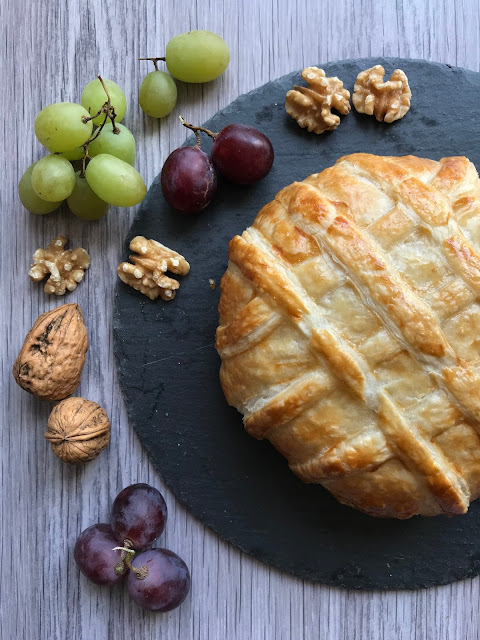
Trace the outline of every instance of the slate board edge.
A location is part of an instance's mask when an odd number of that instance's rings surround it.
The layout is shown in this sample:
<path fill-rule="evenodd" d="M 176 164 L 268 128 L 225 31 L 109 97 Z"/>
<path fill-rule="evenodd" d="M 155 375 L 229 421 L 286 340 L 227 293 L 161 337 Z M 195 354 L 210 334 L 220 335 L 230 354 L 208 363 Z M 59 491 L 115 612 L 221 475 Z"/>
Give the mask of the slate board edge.
<path fill-rule="evenodd" d="M 200 522 L 221 538 L 252 558 L 257 562 L 273 568 L 280 572 L 290 575 L 295 578 L 318 584 L 322 584 L 332 587 L 360 591 L 409 591 L 432 588 L 432 586 L 421 581 L 413 582 L 407 587 L 401 587 L 384 585 L 380 587 L 372 585 L 361 586 L 348 580 L 340 580 L 314 579 L 300 569 L 290 571 L 272 561 L 259 560 L 251 549 L 241 544 L 228 533 L 203 519 L 197 514 L 186 496 L 179 492 L 164 475 L 160 466 L 155 461 L 151 453 L 151 449 L 148 442 L 142 442 L 136 420 L 129 403 L 125 401 L 129 388 L 124 384 L 121 370 L 119 326 L 117 320 L 118 309 L 115 304 L 115 309 L 113 325 L 113 330 L 115 349 L 114 353 L 118 371 L 120 387 L 124 398 L 129 422 L 133 427 L 139 438 L 141 444 L 147 453 L 152 464 L 161 475 L 163 480 L 177 500 Z M 480 572 L 480 568 L 471 567 L 461 576 L 436 581 L 435 586 L 444 586 L 456 582 L 477 577 Z M 117 298 L 117 293 L 115 293 L 115 301 Z"/>
<path fill-rule="evenodd" d="M 242 551 L 251 555 L 258 561 L 298 578 L 331 586 L 359 590 L 375 591 L 382 590 L 412 590 L 431 586 L 420 581 L 411 583 L 406 587 L 391 586 L 385 585 L 379 586 L 367 584 L 363 585 L 352 583 L 350 578 L 344 580 L 336 578 L 334 582 L 327 579 L 314 579 L 309 575 L 303 575 L 303 571 L 298 569 L 290 571 L 274 562 L 257 559 L 253 551 L 241 545 L 227 533 L 208 523 L 193 511 L 188 501 L 188 497 L 182 495 L 173 488 L 167 478 L 163 478 L 179 501 L 198 519 L 225 540 L 238 548 Z M 326 68 L 334 67 L 338 64 L 344 65 L 348 64 L 361 65 L 363 69 L 378 63 L 387 65 L 386 73 L 387 77 L 392 71 L 388 65 L 392 62 L 397 65 L 399 61 L 429 65 L 456 73 L 462 73 L 476 85 L 480 85 L 480 74 L 476 72 L 446 64 L 418 59 L 398 58 L 381 58 L 350 59 L 334 61 L 319 66 Z M 125 399 L 128 397 L 128 387 L 125 383 L 122 373 L 120 325 L 119 315 L 120 311 L 117 304 L 120 288 L 126 286 L 117 280 L 114 298 L 113 332 L 114 336 L 114 351 L 121 389 Z M 292 83 L 292 79 L 300 75 L 301 70 L 284 75 L 277 79 L 266 83 L 260 87 L 240 96 L 205 122 L 203 126 L 208 127 L 215 116 L 235 112 L 239 105 L 258 90 L 272 85 L 290 87 Z M 459 577 L 451 576 L 447 579 L 439 579 L 434 583 L 439 586 L 474 577 L 480 572 L 480 567 L 469 566 Z M 129 420 L 138 434 L 140 430 L 129 404 L 126 402 Z M 154 465 L 163 476 L 161 468 L 153 461 L 149 444 L 141 442 Z M 143 210 L 143 204 L 137 213 L 131 227 L 136 225 L 142 216 Z M 155 303 L 148 300 L 136 292 L 132 293 L 146 304 Z M 182 146 L 187 146 L 193 143 L 194 137 L 190 135 Z M 125 252 L 127 252 L 129 240 L 131 236 L 129 231 L 125 244 Z M 158 184 L 161 175 L 157 175 L 151 186 Z M 349 90 L 354 88 L 346 86 Z"/>
<path fill-rule="evenodd" d="M 357 59 L 352 58 L 321 63 L 317 66 L 321 68 L 334 66 L 338 64 L 355 64 L 364 66 L 368 68 L 377 64 L 391 63 L 393 61 L 404 60 L 410 63 L 426 64 L 443 69 L 447 69 L 453 73 L 462 73 L 473 80 L 480 85 L 480 73 L 459 67 L 444 63 L 413 58 L 377 57 L 369 57 Z M 231 111 L 235 111 L 239 104 L 260 89 L 275 85 L 281 85 L 286 83 L 291 87 L 292 78 L 297 75 L 300 79 L 301 69 L 300 70 L 288 73 L 274 80 L 269 81 L 263 85 L 237 97 L 230 103 L 202 124 L 203 127 L 209 128 L 210 123 L 218 113 L 227 114 Z M 132 222 L 132 228 L 139 219 L 143 211 L 143 204 L 141 204 Z M 192 133 L 181 146 L 190 146 L 194 143 L 195 137 Z M 128 245 L 131 237 L 129 232 L 125 241 L 123 254 L 128 253 Z M 160 182 L 160 172 L 154 179 L 150 185 L 149 190 Z M 120 287 L 120 282 L 117 281 L 116 288 Z M 391 72 L 387 68 L 386 77 Z M 353 87 L 345 87 L 348 89 L 353 89 Z"/>

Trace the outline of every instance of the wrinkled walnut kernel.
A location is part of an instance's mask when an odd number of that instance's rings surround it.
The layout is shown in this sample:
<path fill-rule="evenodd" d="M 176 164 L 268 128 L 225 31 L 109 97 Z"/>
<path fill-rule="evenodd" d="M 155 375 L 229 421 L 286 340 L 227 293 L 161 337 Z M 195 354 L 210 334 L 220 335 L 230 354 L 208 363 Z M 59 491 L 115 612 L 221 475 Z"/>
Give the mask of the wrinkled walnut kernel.
<path fill-rule="evenodd" d="M 378 121 L 384 121 L 388 123 L 403 118 L 410 108 L 411 94 L 407 77 L 402 70 L 396 69 L 390 77 L 389 81 L 384 82 L 385 71 L 382 65 L 377 65 L 358 74 L 354 88 L 352 101 L 357 111 L 369 115 L 374 115 Z"/>
<path fill-rule="evenodd" d="M 130 255 L 131 264 L 126 261 L 117 266 L 117 273 L 122 281 L 153 300 L 160 296 L 164 301 L 172 300 L 175 296 L 176 291 L 180 286 L 178 281 L 165 275 L 166 270 L 182 276 L 188 274 L 190 266 L 183 256 L 154 240 L 137 235 L 130 243 L 130 249 L 140 255 Z"/>
<path fill-rule="evenodd" d="M 333 114 L 331 110 L 335 109 L 342 114 L 347 115 L 350 110 L 350 92 L 343 87 L 343 83 L 336 77 L 327 78 L 324 70 L 314 67 L 307 67 L 301 74 L 303 79 L 308 83 L 308 87 L 299 86 L 295 85 L 293 89 L 288 91 L 286 95 L 285 107 L 288 114 L 295 119 L 300 126 L 318 134 L 322 133 L 327 130 L 335 130 L 340 123 L 339 115 Z"/>
<path fill-rule="evenodd" d="M 33 281 L 38 282 L 44 279 L 46 275 L 50 274 L 44 288 L 46 294 L 64 295 L 67 291 L 73 291 L 83 279 L 85 271 L 90 265 L 90 259 L 88 254 L 82 247 L 72 250 L 64 248 L 68 241 L 66 236 L 61 235 L 50 242 L 46 249 L 37 249 L 33 256 L 33 263 L 29 271 L 29 276 Z"/>

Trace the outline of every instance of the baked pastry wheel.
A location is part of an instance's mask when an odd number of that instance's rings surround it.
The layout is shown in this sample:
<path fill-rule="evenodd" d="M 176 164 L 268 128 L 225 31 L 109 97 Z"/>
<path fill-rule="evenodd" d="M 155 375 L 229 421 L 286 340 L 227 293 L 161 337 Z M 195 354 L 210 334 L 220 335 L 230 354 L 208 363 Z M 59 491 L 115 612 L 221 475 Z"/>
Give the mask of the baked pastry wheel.
<path fill-rule="evenodd" d="M 222 359 L 220 379 L 227 400 L 243 414 L 245 428 L 254 438 L 267 438 L 286 457 L 292 470 L 305 482 L 321 483 L 341 502 L 378 517 L 408 518 L 414 515 L 463 514 L 480 491 L 480 183 L 475 166 L 464 157 L 443 158 L 440 162 L 414 157 L 382 157 L 360 153 L 340 158 L 334 166 L 285 188 L 261 210 L 252 226 L 229 243 L 229 266 L 222 279 L 216 347 Z"/>

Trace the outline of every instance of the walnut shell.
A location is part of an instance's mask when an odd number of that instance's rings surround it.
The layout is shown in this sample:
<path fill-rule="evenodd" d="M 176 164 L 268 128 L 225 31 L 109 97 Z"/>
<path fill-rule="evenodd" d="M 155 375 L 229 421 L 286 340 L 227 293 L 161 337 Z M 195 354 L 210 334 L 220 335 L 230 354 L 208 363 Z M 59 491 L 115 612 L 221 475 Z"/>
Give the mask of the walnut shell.
<path fill-rule="evenodd" d="M 28 333 L 13 367 L 13 374 L 16 381 L 23 389 L 39 397 L 51 400 L 61 400 L 72 394 L 79 384 L 88 345 L 88 337 L 81 310 L 77 304 L 72 303 L 63 305 L 41 315 Z"/>
<path fill-rule="evenodd" d="M 72 397 L 64 400 L 55 406 L 49 417 L 48 426 L 45 437 L 51 444 L 54 454 L 63 461 L 74 464 L 79 464 L 87 462 L 95 458 L 106 446 L 110 439 L 110 422 L 104 409 L 96 403 L 79 397 Z"/>

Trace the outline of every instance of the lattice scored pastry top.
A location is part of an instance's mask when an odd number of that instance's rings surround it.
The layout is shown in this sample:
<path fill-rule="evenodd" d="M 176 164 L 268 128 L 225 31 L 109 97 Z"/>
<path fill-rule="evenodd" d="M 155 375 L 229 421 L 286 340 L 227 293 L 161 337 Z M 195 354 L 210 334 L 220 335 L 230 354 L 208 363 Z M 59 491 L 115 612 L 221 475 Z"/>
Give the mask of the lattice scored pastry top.
<path fill-rule="evenodd" d="M 356 154 L 341 158 L 333 167 L 285 188 L 260 211 L 253 225 L 229 244 L 229 266 L 222 280 L 216 347 L 222 359 L 220 378 L 227 400 L 243 414 L 246 431 L 258 438 L 267 438 L 286 457 L 292 470 L 304 481 L 324 484 L 340 501 L 375 516 L 405 518 L 415 515 L 462 514 L 480 493 L 480 185 L 475 166 L 463 157 L 444 158 L 439 162 L 413 157 L 390 157 Z"/>

